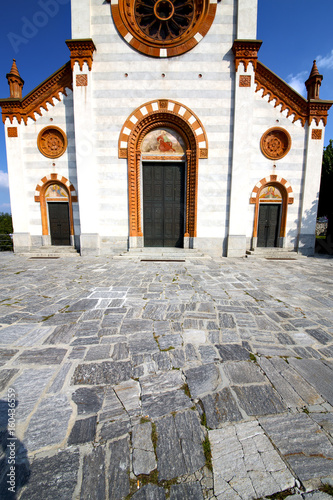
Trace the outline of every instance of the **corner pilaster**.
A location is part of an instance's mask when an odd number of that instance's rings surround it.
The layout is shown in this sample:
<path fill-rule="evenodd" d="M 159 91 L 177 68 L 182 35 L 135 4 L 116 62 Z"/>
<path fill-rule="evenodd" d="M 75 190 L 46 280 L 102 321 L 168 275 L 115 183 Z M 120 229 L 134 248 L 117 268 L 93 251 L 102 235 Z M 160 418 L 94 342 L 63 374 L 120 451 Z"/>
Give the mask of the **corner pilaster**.
<path fill-rule="evenodd" d="M 73 75 L 73 98 L 76 153 L 77 182 L 78 188 L 78 197 L 81 225 L 81 240 L 80 245 L 81 251 L 81 255 L 94 254 L 99 254 L 100 246 L 98 215 L 98 182 L 96 176 L 96 153 L 95 149 L 96 139 L 94 136 L 94 120 L 92 100 L 92 76 L 93 54 L 96 49 L 92 39 L 81 39 L 79 40 L 67 40 L 66 43 L 71 52 L 71 64 Z"/>
<path fill-rule="evenodd" d="M 241 257 L 245 255 L 246 249 L 246 241 L 247 221 L 243 214 L 247 213 L 249 200 L 246 194 L 248 190 L 248 174 L 250 166 L 253 122 L 253 98 L 255 91 L 255 71 L 257 59 L 257 54 L 262 42 L 255 40 L 235 40 L 233 47 L 236 73 L 235 78 L 235 93 L 234 116 L 232 164 L 231 181 L 231 188 L 229 214 L 229 224 L 227 254 L 228 257 Z"/>

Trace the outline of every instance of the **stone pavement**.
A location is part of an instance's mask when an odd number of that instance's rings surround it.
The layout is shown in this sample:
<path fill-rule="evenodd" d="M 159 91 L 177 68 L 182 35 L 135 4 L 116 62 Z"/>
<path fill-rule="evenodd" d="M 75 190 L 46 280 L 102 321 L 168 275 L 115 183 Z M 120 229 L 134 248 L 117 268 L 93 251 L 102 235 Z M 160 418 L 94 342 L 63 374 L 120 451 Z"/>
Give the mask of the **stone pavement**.
<path fill-rule="evenodd" d="M 331 497 L 333 482 L 333 287 L 333 259 L 313 258 L 294 260 L 188 258 L 185 262 L 141 262 L 123 258 L 31 259 L 0 253 L 0 416 L 1 430 L 0 467 L 0 498 L 30 500 L 88 499 L 181 500 L 246 500 L 270 497 L 278 492 L 287 491 L 285 498 L 321 500 Z M 328 493 L 317 491 L 325 484 L 332 485 Z M 10 492 L 11 480 L 15 486 Z"/>

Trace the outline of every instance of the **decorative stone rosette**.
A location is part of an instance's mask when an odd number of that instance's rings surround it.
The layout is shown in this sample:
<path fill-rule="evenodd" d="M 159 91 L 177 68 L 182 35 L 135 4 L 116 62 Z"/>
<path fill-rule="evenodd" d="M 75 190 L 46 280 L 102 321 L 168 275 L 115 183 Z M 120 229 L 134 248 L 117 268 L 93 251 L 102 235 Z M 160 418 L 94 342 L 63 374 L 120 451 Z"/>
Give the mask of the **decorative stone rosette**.
<path fill-rule="evenodd" d="M 289 134 L 285 129 L 278 127 L 274 127 L 265 132 L 262 137 L 260 143 L 262 153 L 268 158 L 273 160 L 277 160 L 282 158 L 289 152 L 291 145 L 291 138 Z"/>
<path fill-rule="evenodd" d="M 43 129 L 39 134 L 37 140 L 37 145 L 39 150 L 45 157 L 53 159 L 58 158 L 63 155 L 67 148 L 67 138 L 65 133 L 59 128 L 55 126 L 48 126 Z"/>

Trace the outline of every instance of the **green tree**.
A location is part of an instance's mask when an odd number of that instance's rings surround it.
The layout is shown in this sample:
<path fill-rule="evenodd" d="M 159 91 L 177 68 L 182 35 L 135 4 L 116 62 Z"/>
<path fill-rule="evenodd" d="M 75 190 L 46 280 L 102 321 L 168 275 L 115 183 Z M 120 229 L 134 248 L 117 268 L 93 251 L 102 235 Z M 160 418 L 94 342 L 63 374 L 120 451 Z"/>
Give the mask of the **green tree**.
<path fill-rule="evenodd" d="M 11 233 L 13 232 L 12 219 L 11 215 L 7 213 L 0 213 L 0 251 L 7 251 L 12 250 L 12 240 L 10 236 Z"/>
<path fill-rule="evenodd" d="M 327 235 L 326 239 L 331 241 L 333 234 L 333 140 L 331 139 L 328 144 L 324 149 L 323 156 L 320 191 L 319 195 L 318 216 L 320 217 L 324 216 L 328 217 L 328 224 Z"/>
<path fill-rule="evenodd" d="M 328 145 L 324 148 L 322 165 L 321 182 L 319 197 L 319 201 L 318 214 L 319 217 L 323 216 L 332 217 L 333 213 L 333 171 L 333 140 L 331 139 Z"/>

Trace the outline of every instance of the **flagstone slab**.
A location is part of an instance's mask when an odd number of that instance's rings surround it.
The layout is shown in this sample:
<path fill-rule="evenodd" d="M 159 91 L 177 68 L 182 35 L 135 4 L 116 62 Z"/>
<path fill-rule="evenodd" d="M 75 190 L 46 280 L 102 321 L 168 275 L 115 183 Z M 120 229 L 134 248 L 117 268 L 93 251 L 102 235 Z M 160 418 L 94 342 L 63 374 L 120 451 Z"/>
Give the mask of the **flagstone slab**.
<path fill-rule="evenodd" d="M 69 445 L 76 444 L 80 444 L 92 441 L 95 439 L 96 431 L 96 426 L 97 418 L 98 417 L 94 416 L 89 417 L 77 420 L 75 422 L 69 437 L 68 442 Z"/>
<path fill-rule="evenodd" d="M 240 405 L 249 416 L 264 415 L 274 414 L 284 412 L 286 408 L 282 403 L 280 399 L 271 386 L 267 385 L 252 385 L 248 386 L 232 386 L 233 391 L 235 392 Z"/>
<path fill-rule="evenodd" d="M 257 421 L 253 421 L 227 426 L 221 429 L 209 431 L 209 437 L 211 445 L 214 480 L 214 493 L 219 500 L 230 499 L 248 500 L 272 494 L 289 488 L 294 485 L 295 480 L 283 461 L 259 425 Z"/>
<path fill-rule="evenodd" d="M 29 451 L 34 451 L 49 446 L 60 445 L 66 436 L 68 428 L 69 420 L 72 414 L 73 410 L 69 403 L 68 399 L 66 395 L 61 394 L 56 396 L 51 396 L 43 399 L 35 412 L 32 416 L 24 436 L 24 441 L 25 445 Z"/>
<path fill-rule="evenodd" d="M 332 475 L 333 445 L 317 423 L 312 420 L 311 417 L 303 413 L 304 414 L 283 415 L 261 418 L 260 423 L 271 440 L 295 472 L 301 481 L 305 481 L 317 478 L 326 477 Z"/>
<path fill-rule="evenodd" d="M 81 364 L 77 366 L 74 372 L 73 379 L 74 385 L 115 385 L 123 381 L 130 379 L 132 372 L 131 363 L 128 361 L 118 361 L 114 362 L 106 361 L 98 363 Z"/>
<path fill-rule="evenodd" d="M 170 500 L 202 500 L 204 499 L 202 491 L 199 483 L 186 483 L 182 484 L 172 485 L 170 491 Z"/>
<path fill-rule="evenodd" d="M 122 500 L 130 493 L 130 487 L 129 480 L 130 454 L 128 438 L 124 438 L 110 443 L 109 448 L 110 458 L 108 466 L 109 496 L 109 500 Z"/>
<path fill-rule="evenodd" d="M 71 499 L 77 484 L 79 465 L 79 452 L 76 448 L 70 450 L 58 451 L 54 456 L 38 458 L 34 460 L 30 466 L 30 476 L 27 485 L 22 492 L 20 498 L 24 500 L 40 500 L 42 495 L 43 500 L 66 499 Z"/>
<path fill-rule="evenodd" d="M 166 392 L 154 394 L 142 395 L 141 400 L 142 408 L 142 412 L 144 416 L 148 416 L 151 418 L 155 418 L 163 416 L 173 412 L 181 411 L 182 410 L 193 406 L 191 399 L 181 390 L 171 390 Z"/>
<path fill-rule="evenodd" d="M 290 361 L 291 366 L 311 385 L 315 388 L 318 393 L 332 405 L 333 405 L 333 386 L 332 382 L 333 378 L 333 370 L 328 365 L 324 363 L 320 360 L 306 359 L 298 359 L 292 358 Z"/>
<path fill-rule="evenodd" d="M 77 415 L 85 415 L 93 413 L 97 413 L 101 408 L 103 403 L 104 395 L 104 387 L 95 387 L 91 388 L 85 387 L 79 387 L 72 395 L 72 399 L 77 406 Z"/>
<path fill-rule="evenodd" d="M 205 413 L 207 425 L 209 428 L 214 429 L 219 427 L 226 422 L 232 422 L 241 420 L 243 417 L 233 396 L 229 388 L 225 388 L 220 391 L 212 394 L 209 394 L 201 398 Z"/>
<path fill-rule="evenodd" d="M 250 353 L 245 349 L 241 346 L 237 344 L 218 344 L 214 346 L 218 349 L 219 355 L 222 361 L 230 361 L 228 360 L 236 361 L 247 360 L 251 357 L 249 355 Z M 222 334 L 222 339 L 223 337 L 223 332 Z"/>
<path fill-rule="evenodd" d="M 197 397 L 207 393 L 214 392 L 220 383 L 221 381 L 221 376 L 220 371 L 217 365 L 213 364 L 207 364 L 185 370 L 186 378 L 190 391 L 192 397 Z"/>
<path fill-rule="evenodd" d="M 83 458 L 82 481 L 80 497 L 80 500 L 100 500 L 105 498 L 105 450 L 103 446 L 99 446 L 96 448 L 92 448 L 91 452 Z"/>
<path fill-rule="evenodd" d="M 17 359 L 16 362 L 20 364 L 28 364 L 26 363 L 34 364 L 49 365 L 56 364 L 60 364 L 67 352 L 66 349 L 54 348 L 45 348 L 43 349 L 37 349 L 24 351 Z"/>
<path fill-rule="evenodd" d="M 139 424 L 134 426 L 132 432 L 133 461 L 133 471 L 135 475 L 146 474 L 150 474 L 151 471 L 155 469 L 157 465 L 152 438 L 152 426 L 151 422 L 145 422 L 147 423 Z"/>
<path fill-rule="evenodd" d="M 165 492 L 164 488 L 158 486 L 153 484 L 147 484 L 134 493 L 132 497 L 133 500 L 166 500 Z"/>

